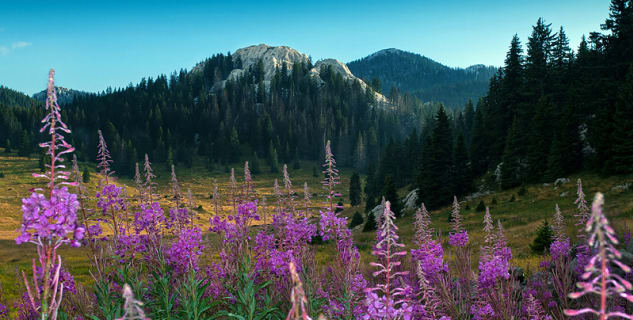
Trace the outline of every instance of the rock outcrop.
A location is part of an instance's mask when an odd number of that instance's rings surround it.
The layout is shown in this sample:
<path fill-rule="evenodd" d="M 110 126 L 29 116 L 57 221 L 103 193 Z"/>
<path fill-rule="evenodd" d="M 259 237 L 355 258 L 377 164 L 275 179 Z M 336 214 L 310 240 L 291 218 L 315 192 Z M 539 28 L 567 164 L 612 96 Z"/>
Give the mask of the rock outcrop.
<path fill-rule="evenodd" d="M 290 73 L 294 66 L 302 63 L 308 65 L 311 59 L 307 55 L 287 46 L 269 46 L 265 44 L 260 44 L 239 49 L 231 54 L 233 61 L 241 61 L 241 68 L 233 69 L 227 78 L 215 84 L 216 87 L 220 86 L 224 86 L 226 80 L 235 80 L 244 75 L 250 69 L 256 67 L 260 60 L 262 61 L 264 75 L 263 80 L 267 87 L 275 74 L 276 70 L 281 70 L 284 63 L 287 67 Z M 316 78 L 321 83 L 325 83 L 321 80 L 320 73 L 323 67 L 331 67 L 333 71 L 339 73 L 346 80 L 351 82 L 358 81 L 363 90 L 367 90 L 368 86 L 365 82 L 353 75 L 347 66 L 343 63 L 335 59 L 324 59 L 316 62 L 310 71 L 310 75 Z M 374 92 L 377 102 L 382 103 L 387 103 L 387 99 L 382 94 Z M 203 65 L 199 64 L 193 68 L 192 73 L 197 70 L 201 70 Z"/>

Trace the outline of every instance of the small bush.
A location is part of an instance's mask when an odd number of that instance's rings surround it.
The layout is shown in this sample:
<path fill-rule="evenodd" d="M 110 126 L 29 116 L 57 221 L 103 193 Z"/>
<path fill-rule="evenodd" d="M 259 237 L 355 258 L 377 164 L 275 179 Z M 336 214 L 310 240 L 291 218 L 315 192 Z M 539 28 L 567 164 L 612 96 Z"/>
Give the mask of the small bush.
<path fill-rule="evenodd" d="M 516 199 L 514 194 L 513 193 L 509 201 L 512 202 L 514 202 Z"/>
<path fill-rule="evenodd" d="M 537 235 L 530 247 L 533 252 L 539 254 L 544 254 L 549 247 L 553 240 L 553 232 L 547 221 L 548 220 L 544 220 L 541 226 L 537 231 Z"/>
<path fill-rule="evenodd" d="M 85 167 L 82 175 L 82 179 L 84 183 L 88 183 L 90 180 L 90 173 L 87 167 Z"/>
<path fill-rule="evenodd" d="M 525 196 L 523 195 L 527 194 L 527 190 L 523 185 L 518 191 L 518 196 Z"/>
<path fill-rule="evenodd" d="M 352 218 L 351 222 L 350 220 L 349 228 L 352 229 L 357 226 L 363 224 L 364 220 L 360 212 L 356 211 Z"/>
<path fill-rule="evenodd" d="M 478 204 L 476 208 L 476 211 L 479 212 L 484 212 L 486 208 L 486 206 L 483 200 L 481 200 Z"/>
<path fill-rule="evenodd" d="M 336 213 L 343 211 L 343 202 L 341 201 L 340 200 L 337 204 L 337 208 L 335 210 Z"/>
<path fill-rule="evenodd" d="M 368 232 L 376 230 L 377 228 L 375 217 L 373 213 L 369 212 L 367 215 L 367 219 L 364 225 L 362 232 Z"/>
<path fill-rule="evenodd" d="M 0 173 L 0 178 L 4 178 L 4 174 L 1 170 Z"/>
<path fill-rule="evenodd" d="M 497 205 L 498 203 L 496 197 L 493 197 L 491 203 L 491 205 Z"/>
<path fill-rule="evenodd" d="M 467 204 L 464 209 L 466 211 L 470 211 L 471 209 L 470 205 L 468 204 Z"/>

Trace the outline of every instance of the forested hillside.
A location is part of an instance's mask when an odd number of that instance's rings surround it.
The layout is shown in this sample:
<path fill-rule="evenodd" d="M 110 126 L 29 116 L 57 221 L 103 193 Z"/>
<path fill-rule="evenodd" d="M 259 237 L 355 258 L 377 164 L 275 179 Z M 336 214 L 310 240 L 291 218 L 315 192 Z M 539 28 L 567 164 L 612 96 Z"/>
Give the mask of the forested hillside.
<path fill-rule="evenodd" d="M 376 162 L 382 149 L 392 137 L 399 139 L 421 124 L 426 113 L 435 111 L 438 107 L 412 99 L 406 103 L 384 105 L 376 102 L 371 89 L 364 90 L 358 81 L 349 81 L 327 64 L 320 69 L 318 79 L 310 74 L 311 63 L 297 63 L 291 70 L 285 66 L 277 68 L 271 81 L 264 81 L 263 63 L 256 63 L 237 79 L 230 78 L 218 87 L 217 82 L 228 77 L 231 70 L 241 68 L 241 61 L 229 55 L 218 54 L 200 64 L 191 73 L 185 70 L 166 76 L 142 79 L 137 85 L 108 91 L 98 95 L 90 94 L 76 96 L 74 101 L 64 107 L 64 117 L 73 128 L 72 141 L 81 160 L 92 160 L 97 142 L 97 130 L 101 129 L 111 148 L 116 169 L 120 174 L 132 176 L 135 163 L 146 153 L 155 161 L 170 164 L 178 162 L 190 167 L 195 156 L 201 156 L 210 167 L 247 159 L 253 162 L 266 161 L 276 171 L 280 163 L 297 163 L 299 159 L 316 160 L 321 158 L 324 141 L 330 139 L 342 165 L 365 170 L 368 163 Z M 32 152 L 27 142 L 40 140 L 33 136 L 43 109 L 28 107 L 38 102 L 9 90 L 5 90 L 9 96 L 4 104 L 21 106 L 1 108 L 0 145 L 9 147 L 25 145 L 24 155 Z"/>
<path fill-rule="evenodd" d="M 386 95 L 392 98 L 399 92 L 401 94 L 408 93 L 424 101 L 439 102 L 452 109 L 462 108 L 468 100 L 476 100 L 485 95 L 490 78 L 495 74 L 497 68 L 483 65 L 475 65 L 465 69 L 448 67 L 429 58 L 421 55 L 396 49 L 385 49 L 364 58 L 350 62 L 348 65 L 352 73 L 372 84 L 375 89 L 380 90 Z"/>
<path fill-rule="evenodd" d="M 563 27 L 553 31 L 551 24 L 539 18 L 525 44 L 516 35 L 512 38 L 503 68 L 491 79 L 487 95 L 473 105 L 469 102 L 463 111 L 459 111 L 453 116 L 441 109 L 421 132 L 415 132 L 405 140 L 395 141 L 387 147 L 375 172 L 369 176 L 366 192 L 370 210 L 392 181 L 397 188 L 409 184 L 417 186 L 421 200 L 431 209 L 449 203 L 453 195 L 464 195 L 478 187 L 486 189 L 509 188 L 527 183 L 550 182 L 583 169 L 591 170 L 604 174 L 629 173 L 633 171 L 633 34 L 633 9 L 623 1 L 613 1 L 610 16 L 601 27 L 601 32 L 591 32 L 588 38 L 584 37 L 576 50 L 571 49 Z M 479 179 L 474 183 L 473 178 L 486 176 L 484 186 Z"/>

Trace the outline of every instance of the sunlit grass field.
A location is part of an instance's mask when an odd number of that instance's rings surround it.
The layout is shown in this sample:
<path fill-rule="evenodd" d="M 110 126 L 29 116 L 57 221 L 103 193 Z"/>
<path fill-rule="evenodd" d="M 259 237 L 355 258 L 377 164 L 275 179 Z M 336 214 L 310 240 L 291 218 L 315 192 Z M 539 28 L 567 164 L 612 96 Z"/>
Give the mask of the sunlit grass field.
<path fill-rule="evenodd" d="M 585 193 L 589 202 L 598 190 L 605 194 L 605 211 L 618 233 L 627 232 L 633 224 L 633 191 L 613 188 L 633 180 L 631 176 L 602 177 L 593 173 L 581 174 L 568 177 L 571 181 L 559 186 L 539 184 L 526 186 L 524 195 L 519 195 L 519 188 L 503 191 L 460 203 L 473 252 L 473 265 L 475 269 L 480 245 L 483 239 L 483 212 L 476 212 L 477 204 L 483 200 L 490 209 L 494 220 L 500 220 L 504 227 L 514 257 L 511 263 L 529 272 L 537 268 L 542 257 L 532 253 L 529 246 L 543 220 L 551 221 L 555 205 L 559 205 L 564 216 L 567 220 L 568 232 L 573 237 L 576 233 L 574 214 L 576 210 L 576 180 L 581 176 Z M 22 291 L 18 281 L 21 270 L 30 270 L 30 260 L 35 257 L 34 247 L 28 244 L 17 246 L 14 240 L 21 221 L 21 199 L 29 195 L 29 189 L 43 186 L 43 181 L 33 178 L 30 173 L 39 171 L 37 158 L 27 158 L 5 153 L 0 150 L 0 172 L 5 176 L 0 178 L 0 284 L 4 302 L 11 301 Z M 196 222 L 206 233 L 209 218 L 215 215 L 215 206 L 212 197 L 214 179 L 218 182 L 222 204 L 219 215 L 231 214 L 233 208 L 230 199 L 229 183 L 230 171 L 223 166 L 211 172 L 202 165 L 197 163 L 191 168 L 177 166 L 176 171 L 181 189 L 184 195 L 190 188 L 195 204 L 197 216 Z M 313 197 L 310 207 L 312 214 L 316 216 L 325 199 L 325 194 L 320 184 L 321 176 L 315 177 L 313 171 L 316 165 L 320 171 L 319 164 L 312 162 L 302 162 L 299 170 L 289 169 L 298 206 L 303 207 L 303 183 L 307 182 Z M 90 252 L 87 248 L 63 248 L 60 252 L 64 260 L 65 267 L 84 285 L 91 285 Z M 266 212 L 273 212 L 275 205 L 273 192 L 274 178 L 283 188 L 282 173 L 269 173 L 269 167 L 262 166 L 263 173 L 253 176 L 257 195 L 266 197 Z M 371 250 L 376 235 L 372 232 L 362 233 L 361 226 L 353 231 L 356 243 L 361 252 L 361 264 L 369 276 L 368 262 L 372 261 Z M 164 164 L 156 164 L 154 168 L 157 176 L 157 193 L 165 207 L 173 205 L 171 197 L 170 173 Z M 448 238 L 450 207 L 431 212 L 434 229 L 443 242 L 449 261 L 451 252 L 446 242 Z M 407 210 L 397 222 L 401 239 L 408 249 L 413 248 L 414 226 L 413 210 Z M 341 214 L 351 218 L 355 211 L 364 212 L 364 206 L 350 207 L 347 195 L 352 170 L 343 168 L 341 172 L 341 183 L 338 188 L 345 198 L 345 209 Z M 335 251 L 332 242 L 314 246 L 316 253 L 315 258 L 318 265 L 326 267 Z M 89 166 L 92 179 L 86 184 L 89 196 L 94 197 L 100 177 L 96 174 L 94 164 L 80 163 L 80 167 Z M 215 236 L 207 235 L 205 242 L 208 261 L 215 259 L 220 245 Z M 129 197 L 134 197 L 136 193 L 133 180 L 123 177 L 115 182 L 120 185 L 126 185 Z M 240 186 L 243 179 L 243 164 L 234 164 L 236 178 Z M 404 198 L 408 190 L 402 189 L 400 195 Z"/>

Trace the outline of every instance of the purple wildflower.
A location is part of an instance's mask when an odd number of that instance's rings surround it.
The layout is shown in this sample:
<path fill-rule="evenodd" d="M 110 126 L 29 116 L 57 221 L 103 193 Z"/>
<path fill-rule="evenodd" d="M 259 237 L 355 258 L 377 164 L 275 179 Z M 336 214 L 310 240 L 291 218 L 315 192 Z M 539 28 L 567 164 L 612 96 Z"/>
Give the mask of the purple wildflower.
<path fill-rule="evenodd" d="M 175 171 L 175 167 L 172 163 L 171 168 L 171 187 L 173 198 L 174 199 L 176 203 L 176 207 L 179 207 L 182 196 L 180 188 L 177 177 Z"/>
<path fill-rule="evenodd" d="M 204 249 L 204 245 L 202 245 L 202 235 L 200 229 L 196 228 L 190 229 L 182 229 L 178 236 L 178 240 L 174 243 L 171 246 L 166 252 L 167 261 L 170 267 L 174 270 L 176 274 L 183 275 L 191 269 L 198 271 L 198 259 L 202 254 L 202 250 Z"/>
<path fill-rule="evenodd" d="M 109 184 L 109 179 L 114 172 L 115 171 L 111 171 L 110 166 L 113 161 L 111 158 L 109 150 L 108 150 L 106 142 L 104 138 L 101 130 L 98 130 L 98 140 L 99 138 L 98 147 L 97 160 L 98 162 L 97 167 L 99 168 L 105 182 L 105 184 Z"/>
<path fill-rule="evenodd" d="M 150 318 L 145 316 L 145 314 L 142 308 L 143 304 L 135 299 L 131 287 L 127 284 L 125 284 L 123 290 L 124 305 L 123 309 L 125 314 L 119 318 L 114 319 L 117 320 L 150 320 Z"/>
<path fill-rule="evenodd" d="M 592 205 L 592 214 L 587 222 L 586 231 L 590 236 L 588 240 L 588 245 L 595 248 L 596 254 L 592 256 L 589 262 L 585 268 L 585 272 L 582 276 L 582 280 L 577 284 L 581 291 L 570 294 L 571 299 L 576 299 L 588 294 L 596 294 L 600 296 L 600 302 L 599 309 L 585 308 L 574 310 L 565 309 L 565 314 L 569 316 L 575 316 L 590 313 L 599 316 L 601 320 L 605 320 L 611 317 L 618 317 L 631 318 L 631 317 L 619 311 L 607 311 L 607 298 L 611 296 L 618 296 L 627 300 L 633 303 L 633 296 L 629 293 L 633 288 L 630 282 L 613 272 L 617 269 L 621 270 L 625 273 L 630 273 L 632 269 L 618 260 L 623 256 L 615 247 L 618 243 L 614 230 L 610 227 L 609 223 L 602 210 L 604 199 L 602 193 L 597 193 Z"/>
<path fill-rule="evenodd" d="M 303 190 L 304 194 L 304 198 L 305 210 L 304 214 L 307 218 L 308 217 L 310 216 L 309 211 L 309 206 L 311 203 L 311 197 L 310 190 L 309 190 L 307 182 L 304 182 Z"/>
<path fill-rule="evenodd" d="M 377 243 L 375 250 L 371 253 L 378 257 L 384 263 L 377 263 L 373 262 L 369 264 L 379 269 L 373 273 L 373 277 L 384 276 L 384 282 L 376 284 L 376 287 L 366 289 L 367 294 L 366 301 L 368 311 L 364 319 L 397 319 L 401 317 L 405 319 L 409 319 L 412 312 L 412 306 L 402 299 L 405 294 L 406 287 L 397 287 L 396 284 L 401 277 L 408 274 L 408 271 L 396 271 L 401 263 L 398 258 L 402 256 L 406 255 L 406 251 L 397 251 L 405 245 L 398 243 L 397 227 L 394 222 L 395 217 L 393 213 L 390 209 L 390 202 L 386 201 L 385 206 L 383 222 L 378 232 L 381 234 L 381 241 Z M 382 293 L 382 297 L 378 297 L 377 293 Z"/>
<path fill-rule="evenodd" d="M 146 190 L 147 201 L 151 203 L 153 200 L 153 188 L 154 184 L 153 180 L 156 176 L 154 175 L 153 170 L 147 154 L 145 154 L 144 161 L 144 166 L 145 184 L 144 186 Z"/>
<path fill-rule="evenodd" d="M 323 188 L 327 191 L 326 200 L 326 204 L 330 211 L 334 211 L 337 207 L 334 200 L 342 195 L 334 191 L 336 185 L 340 184 L 339 171 L 336 167 L 336 162 L 333 154 L 331 150 L 331 144 L 329 140 L 328 140 L 325 147 L 325 162 L 322 166 L 324 167 L 323 174 L 326 176 L 322 182 Z"/>

